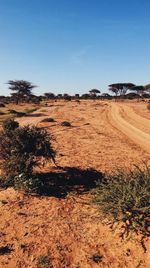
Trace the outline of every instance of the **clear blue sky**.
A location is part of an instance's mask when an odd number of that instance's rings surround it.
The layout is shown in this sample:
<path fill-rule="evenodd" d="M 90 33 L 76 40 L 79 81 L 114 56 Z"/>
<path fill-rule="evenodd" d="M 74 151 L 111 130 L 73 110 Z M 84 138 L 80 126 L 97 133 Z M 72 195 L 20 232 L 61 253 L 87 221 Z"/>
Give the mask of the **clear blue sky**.
<path fill-rule="evenodd" d="M 23 79 L 28 80 L 39 86 L 34 93 L 54 92 L 82 93 L 86 92 L 91 88 L 97 88 L 103 91 L 107 90 L 107 85 L 114 82 L 132 82 L 138 84 L 146 84 L 150 82 L 150 0 L 0 0 L 0 95 L 10 93 L 5 83 L 10 79 Z"/>

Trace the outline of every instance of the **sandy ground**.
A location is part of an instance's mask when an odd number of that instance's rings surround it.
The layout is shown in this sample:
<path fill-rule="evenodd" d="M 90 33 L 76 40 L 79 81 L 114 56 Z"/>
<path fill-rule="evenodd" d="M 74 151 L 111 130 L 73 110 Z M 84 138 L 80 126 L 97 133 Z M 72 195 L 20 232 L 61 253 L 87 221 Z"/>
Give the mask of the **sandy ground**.
<path fill-rule="evenodd" d="M 147 152 L 150 153 L 150 121 L 147 119 L 140 116 L 135 113 L 131 107 L 114 103 L 111 108 L 110 115 L 113 125 L 115 126 L 128 137 L 134 142 L 137 144 Z"/>
<path fill-rule="evenodd" d="M 72 268 L 109 267 L 117 268 L 124 267 L 132 268 L 139 267 L 150 267 L 150 243 L 147 239 L 145 242 L 147 249 L 146 254 L 138 241 L 134 237 L 127 241 L 121 240 L 118 229 L 113 233 L 107 223 L 106 219 L 103 221 L 100 217 L 96 207 L 90 204 L 90 195 L 86 189 L 74 184 L 73 188 L 68 186 L 65 190 L 60 187 L 60 195 L 58 196 L 54 193 L 46 197 L 27 196 L 10 189 L 0 192 L 0 213 L 1 217 L 0 228 L 0 246 L 9 246 L 13 250 L 7 254 L 0 256 L 0 268 L 23 268 L 27 267 L 36 268 L 37 258 L 41 255 L 47 255 L 50 259 L 52 265 L 49 267 L 60 268 L 68 267 Z M 120 103 L 97 101 L 82 101 L 81 103 L 73 102 L 51 102 L 47 107 L 41 108 L 30 116 L 18 119 L 21 125 L 30 124 L 34 124 L 45 129 L 54 136 L 53 145 L 57 152 L 56 162 L 59 166 L 73 170 L 85 179 L 89 179 L 89 175 L 85 171 L 88 167 L 96 170 L 99 177 L 101 172 L 106 172 L 111 173 L 117 168 L 131 168 L 134 164 L 141 165 L 143 161 L 150 163 L 150 135 L 149 112 L 146 108 L 146 104 L 130 102 L 126 103 Z M 57 176 L 60 171 L 55 170 L 52 163 L 47 163 L 46 167 L 38 172 L 52 172 L 52 178 Z M 42 119 L 47 117 L 55 118 L 55 122 L 51 123 L 41 123 Z M 69 121 L 73 127 L 62 127 L 60 123 L 64 121 Z M 100 262 L 96 263 L 91 256 L 96 255 L 102 256 Z M 62 174 L 58 178 L 65 178 L 66 175 Z"/>
<path fill-rule="evenodd" d="M 150 126 L 149 121 L 147 118 L 137 114 L 133 107 L 137 105 L 141 107 L 141 103 L 123 103 L 107 102 L 85 101 L 80 104 L 74 102 L 70 103 L 55 103 L 49 107 L 42 109 L 42 108 L 33 114 L 32 117 L 28 117 L 19 119 L 21 125 L 31 124 L 43 127 L 55 137 L 55 146 L 58 153 L 57 157 L 59 165 L 66 166 L 76 166 L 84 168 L 88 167 L 97 169 L 105 172 L 110 170 L 112 173 L 112 169 L 116 167 L 128 167 L 141 162 L 142 161 L 148 161 L 150 153 Z M 52 117 L 57 122 L 53 123 L 40 123 L 45 117 Z M 62 121 L 68 121 L 72 124 L 72 128 L 68 128 L 60 126 Z M 146 107 L 145 102 L 142 107 L 145 106 L 146 114 L 150 114 Z"/>

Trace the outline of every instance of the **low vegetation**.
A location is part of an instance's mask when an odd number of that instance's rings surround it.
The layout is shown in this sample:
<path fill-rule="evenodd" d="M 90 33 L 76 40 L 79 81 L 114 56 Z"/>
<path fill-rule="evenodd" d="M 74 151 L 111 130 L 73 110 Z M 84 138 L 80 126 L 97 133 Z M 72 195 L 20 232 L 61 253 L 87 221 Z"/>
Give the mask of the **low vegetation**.
<path fill-rule="evenodd" d="M 3 129 L 0 133 L 0 141 L 1 139 L 0 148 L 0 154 L 1 166 L 3 173 L 3 178 L 4 176 L 3 182 L 4 186 L 14 186 L 15 188 L 27 191 L 38 191 L 41 186 L 41 182 L 33 173 L 33 168 L 40 164 L 41 157 L 54 160 L 55 156 L 55 152 L 52 147 L 51 143 L 52 137 L 48 136 L 47 132 L 36 127 L 28 127 L 30 126 L 20 127 L 16 121 L 12 120 L 8 120 L 3 123 Z"/>
<path fill-rule="evenodd" d="M 9 113 L 15 116 L 16 117 L 21 117 L 26 115 L 26 113 L 24 112 L 18 111 L 11 109 L 10 108 Z"/>
<path fill-rule="evenodd" d="M 36 111 L 37 111 L 38 108 L 29 108 L 31 109 L 27 109 L 24 111 L 26 114 L 30 114 Z"/>
<path fill-rule="evenodd" d="M 102 262 L 102 260 L 103 256 L 98 254 L 95 254 L 91 256 L 90 259 L 94 262 L 98 264 L 98 263 Z"/>
<path fill-rule="evenodd" d="M 9 113 L 12 114 L 17 117 L 25 116 L 34 112 L 38 109 L 36 108 L 32 108 L 30 109 L 26 109 L 23 111 L 17 111 L 13 109 L 8 110 Z"/>
<path fill-rule="evenodd" d="M 56 121 L 52 118 L 46 118 L 41 121 L 43 122 L 54 122 Z"/>
<path fill-rule="evenodd" d="M 118 224 L 123 223 L 123 232 L 122 236 L 124 237 L 133 231 L 142 234 L 143 238 L 150 235 L 150 227 L 149 229 L 150 219 L 149 217 L 150 213 L 150 168 L 146 166 L 144 170 L 142 170 L 137 167 L 132 172 L 118 171 L 116 174 L 105 177 L 102 181 L 98 183 L 97 188 L 94 194 L 93 201 L 98 205 L 100 210 L 103 214 L 103 216 L 108 218 L 113 224 L 118 223 Z"/>
<path fill-rule="evenodd" d="M 70 127 L 71 127 L 71 123 L 67 121 L 63 121 L 61 124 L 61 126 Z"/>
<path fill-rule="evenodd" d="M 52 268 L 54 267 L 50 264 L 50 260 L 49 257 L 45 255 L 42 255 L 38 257 L 37 262 L 37 268 Z"/>

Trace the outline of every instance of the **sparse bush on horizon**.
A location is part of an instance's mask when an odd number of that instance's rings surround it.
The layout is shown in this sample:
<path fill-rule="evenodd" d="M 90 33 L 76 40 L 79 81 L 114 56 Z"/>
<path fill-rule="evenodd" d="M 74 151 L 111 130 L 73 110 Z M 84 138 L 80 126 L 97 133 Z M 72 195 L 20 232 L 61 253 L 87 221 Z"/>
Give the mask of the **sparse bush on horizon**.
<path fill-rule="evenodd" d="M 142 170 L 137 167 L 132 172 L 119 171 L 115 174 L 106 176 L 102 181 L 98 183 L 96 190 L 94 193 L 93 200 L 95 204 L 97 204 L 104 217 L 108 218 L 112 223 L 123 223 L 123 232 L 122 237 L 126 236 L 133 231 L 134 232 L 142 234 L 143 238 L 150 235 L 150 188 L 150 168 L 146 166 L 144 170 Z"/>
<path fill-rule="evenodd" d="M 34 126 L 30 127 L 28 126 L 20 127 L 17 121 L 12 120 L 8 120 L 3 123 L 3 129 L 0 133 L 0 141 L 1 139 L 0 148 L 0 155 L 1 165 L 4 177 L 4 184 L 7 186 L 13 186 L 20 189 L 21 188 L 27 191 L 37 188 L 40 183 L 37 179 L 33 174 L 33 168 L 40 164 L 41 157 L 54 160 L 55 156 L 55 152 L 52 147 L 51 142 L 52 137 L 48 136 L 47 132 L 38 128 Z"/>
<path fill-rule="evenodd" d="M 71 96 L 67 95 L 69 94 L 64 94 L 64 100 L 67 101 L 71 101 L 72 100 Z"/>

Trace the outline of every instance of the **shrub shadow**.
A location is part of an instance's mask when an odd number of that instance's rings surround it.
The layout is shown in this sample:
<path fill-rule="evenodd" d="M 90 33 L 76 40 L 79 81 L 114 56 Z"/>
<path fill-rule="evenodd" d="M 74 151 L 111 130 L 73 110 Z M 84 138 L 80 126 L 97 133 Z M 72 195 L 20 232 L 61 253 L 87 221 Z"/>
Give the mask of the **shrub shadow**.
<path fill-rule="evenodd" d="M 46 116 L 46 114 L 42 113 L 29 113 L 24 116 L 29 117 L 37 117 Z"/>
<path fill-rule="evenodd" d="M 64 198 L 68 193 L 73 192 L 77 193 L 78 194 L 82 194 L 96 187 L 96 183 L 97 181 L 101 181 L 104 175 L 100 172 L 94 169 L 82 169 L 74 167 L 66 167 L 62 168 L 58 168 L 60 169 L 56 172 L 54 172 L 38 174 L 37 175 L 41 180 L 42 181 L 44 186 L 40 189 L 40 195 L 49 196 L 54 196 L 58 198 Z"/>
<path fill-rule="evenodd" d="M 12 248 L 11 248 L 7 245 L 8 246 L 4 246 L 0 247 L 0 255 L 3 255 L 11 253 L 12 250 L 13 252 Z"/>

